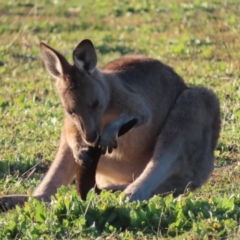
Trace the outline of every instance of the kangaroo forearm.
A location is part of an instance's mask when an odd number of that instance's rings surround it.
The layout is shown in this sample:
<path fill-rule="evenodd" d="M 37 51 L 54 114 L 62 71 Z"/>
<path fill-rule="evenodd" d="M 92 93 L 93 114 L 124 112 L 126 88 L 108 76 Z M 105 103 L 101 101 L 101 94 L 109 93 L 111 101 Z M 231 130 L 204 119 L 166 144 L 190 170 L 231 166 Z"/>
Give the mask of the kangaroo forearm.
<path fill-rule="evenodd" d="M 127 132 L 138 123 L 138 119 L 136 117 L 125 114 L 122 114 L 119 118 L 112 122 L 111 122 L 105 126 L 103 132 L 107 130 L 107 128 L 109 132 L 111 130 L 115 132 L 116 132 L 116 136 L 118 136 L 118 137 L 126 133 Z"/>
<path fill-rule="evenodd" d="M 114 100 L 113 105 L 116 108 L 121 112 L 121 114 L 120 118 L 116 120 L 116 124 L 120 127 L 124 124 L 134 119 L 137 121 L 135 127 L 139 126 L 146 123 L 147 122 L 151 119 L 151 112 L 149 107 L 144 98 L 136 94 L 125 91 L 122 92 L 117 94 L 121 96 L 120 98 Z"/>
<path fill-rule="evenodd" d="M 129 113 L 124 113 L 117 119 L 116 120 L 109 123 L 105 126 L 103 132 L 107 130 L 109 131 L 113 131 L 116 135 L 117 136 L 122 135 L 128 131 L 133 127 L 139 126 L 145 123 L 150 119 L 150 115 L 149 113 L 143 114 L 134 112 L 133 114 Z"/>
<path fill-rule="evenodd" d="M 136 119 L 137 122 L 139 120 L 135 117 L 127 114 L 122 114 L 119 118 L 114 121 L 113 121 L 106 125 L 104 129 L 106 130 L 108 128 L 110 132 L 110 130 L 114 131 L 118 136 L 119 131 L 123 125 L 124 125 L 130 121 L 134 119 Z"/>

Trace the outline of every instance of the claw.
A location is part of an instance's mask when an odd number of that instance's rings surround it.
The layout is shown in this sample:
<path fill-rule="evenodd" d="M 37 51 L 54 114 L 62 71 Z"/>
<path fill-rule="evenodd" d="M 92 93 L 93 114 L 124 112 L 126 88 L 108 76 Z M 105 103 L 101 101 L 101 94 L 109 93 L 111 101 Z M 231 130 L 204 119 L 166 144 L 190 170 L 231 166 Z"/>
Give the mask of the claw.
<path fill-rule="evenodd" d="M 102 147 L 101 150 L 102 154 L 105 154 L 106 152 L 106 147 Z"/>
<path fill-rule="evenodd" d="M 117 148 L 117 142 L 115 142 L 112 147 L 115 149 Z"/>
<path fill-rule="evenodd" d="M 113 148 L 111 147 L 108 148 L 108 153 L 111 154 L 113 150 Z"/>

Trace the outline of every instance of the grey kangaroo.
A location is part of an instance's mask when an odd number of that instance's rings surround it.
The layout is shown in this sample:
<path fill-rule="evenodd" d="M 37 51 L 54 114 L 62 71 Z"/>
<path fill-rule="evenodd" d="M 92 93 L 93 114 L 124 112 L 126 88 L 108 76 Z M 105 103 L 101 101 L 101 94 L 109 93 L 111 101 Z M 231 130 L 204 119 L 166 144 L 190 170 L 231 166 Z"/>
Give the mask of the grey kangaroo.
<path fill-rule="evenodd" d="M 77 164 L 82 150 L 87 146 L 94 146 L 97 142 L 103 153 L 98 164 L 96 174 L 96 184 L 99 189 L 120 190 L 125 192 L 130 201 L 150 199 L 153 195 L 173 191 L 175 195 L 183 193 L 187 187 L 191 190 L 198 188 L 207 180 L 214 167 L 214 152 L 220 132 L 220 118 L 219 101 L 213 92 L 203 87 L 188 88 L 181 77 L 175 73 L 173 69 L 157 60 L 142 56 L 125 56 L 112 61 L 101 69 L 97 67 L 97 57 L 95 49 L 91 41 L 86 39 L 80 42 L 73 52 L 73 64 L 69 63 L 63 55 L 44 43 L 39 44 L 44 64 L 50 75 L 56 79 L 56 85 L 64 110 L 64 119 L 59 148 L 54 161 L 43 180 L 33 193 L 33 197 L 45 201 L 50 201 L 50 197 L 55 194 L 59 187 L 71 183 L 75 176 Z M 2 201 L 12 206 L 23 203 L 29 198 L 24 195 L 12 195 L 3 197 Z M 117 138 L 120 127 L 132 119 L 138 120 L 135 127 L 121 137 Z"/>

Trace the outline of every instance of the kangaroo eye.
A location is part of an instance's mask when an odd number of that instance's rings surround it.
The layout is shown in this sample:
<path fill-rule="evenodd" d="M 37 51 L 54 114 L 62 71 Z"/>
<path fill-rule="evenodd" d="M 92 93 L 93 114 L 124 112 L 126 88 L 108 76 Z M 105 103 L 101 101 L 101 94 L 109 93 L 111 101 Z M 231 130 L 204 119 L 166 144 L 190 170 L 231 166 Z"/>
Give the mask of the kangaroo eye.
<path fill-rule="evenodd" d="M 99 103 L 99 101 L 97 100 L 95 100 L 92 105 L 91 108 L 94 109 L 98 107 Z"/>
<path fill-rule="evenodd" d="M 72 116 L 74 116 L 75 112 L 74 110 L 67 110 L 67 113 Z"/>

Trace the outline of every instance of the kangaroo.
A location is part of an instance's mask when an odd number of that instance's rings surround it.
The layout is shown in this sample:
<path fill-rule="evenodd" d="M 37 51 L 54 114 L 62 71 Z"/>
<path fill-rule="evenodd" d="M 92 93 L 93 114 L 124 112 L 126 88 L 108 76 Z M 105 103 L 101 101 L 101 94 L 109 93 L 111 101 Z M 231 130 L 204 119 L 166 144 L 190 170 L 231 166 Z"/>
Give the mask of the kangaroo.
<path fill-rule="evenodd" d="M 218 99 L 212 91 L 202 87 L 188 88 L 181 77 L 170 67 L 157 60 L 142 56 L 124 56 L 109 63 L 100 70 L 97 66 L 97 57 L 95 49 L 91 41 L 87 39 L 80 42 L 73 52 L 73 64 L 69 63 L 64 56 L 49 46 L 42 42 L 40 48 L 44 65 L 51 76 L 56 79 L 56 87 L 64 109 L 64 119 L 59 148 L 55 159 L 45 177 L 33 194 L 35 198 L 45 201 L 50 201 L 50 197 L 55 194 L 59 187 L 71 183 L 75 176 L 81 152 L 89 146 L 93 146 L 97 143 L 102 152 L 96 171 L 96 184 L 99 189 L 120 190 L 125 192 L 130 201 L 150 199 L 153 195 L 172 191 L 176 196 L 184 192 L 187 187 L 193 191 L 202 185 L 208 178 L 214 167 L 214 152 L 220 132 L 220 109 Z M 135 126 L 122 137 L 118 139 L 118 132 L 122 125 L 134 119 L 136 120 Z M 12 205 L 26 201 L 27 197 L 14 195 L 7 199 Z"/>

